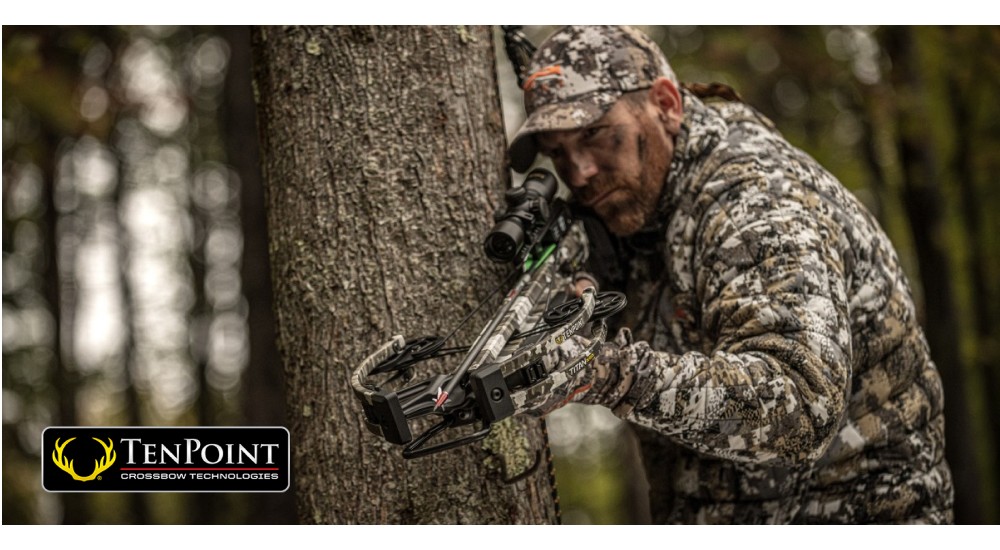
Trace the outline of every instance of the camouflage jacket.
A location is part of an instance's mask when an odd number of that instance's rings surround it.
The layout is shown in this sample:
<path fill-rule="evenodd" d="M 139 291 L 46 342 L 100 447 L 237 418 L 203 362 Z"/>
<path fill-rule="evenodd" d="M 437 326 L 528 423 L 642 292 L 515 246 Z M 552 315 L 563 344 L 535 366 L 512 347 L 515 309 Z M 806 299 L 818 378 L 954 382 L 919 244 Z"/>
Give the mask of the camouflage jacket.
<path fill-rule="evenodd" d="M 640 376 L 615 412 L 638 427 L 649 479 L 654 521 L 678 523 L 830 523 L 951 522 L 952 484 L 944 453 L 942 384 L 915 314 L 909 286 L 892 246 L 874 218 L 838 181 L 809 156 L 789 144 L 761 114 L 738 102 L 704 103 L 684 91 L 685 118 L 655 222 L 626 260 L 629 304 L 623 323 L 634 330 L 621 356 Z"/>

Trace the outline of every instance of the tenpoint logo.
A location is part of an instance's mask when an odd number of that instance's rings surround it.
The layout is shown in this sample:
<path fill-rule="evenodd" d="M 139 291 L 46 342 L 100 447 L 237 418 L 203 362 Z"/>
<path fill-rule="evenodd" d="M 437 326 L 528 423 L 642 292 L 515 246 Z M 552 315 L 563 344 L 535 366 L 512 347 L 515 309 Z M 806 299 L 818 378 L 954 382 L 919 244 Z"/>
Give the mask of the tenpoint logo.
<path fill-rule="evenodd" d="M 72 476 L 72 479 L 83 482 L 91 481 L 96 478 L 100 479 L 98 475 L 115 463 L 116 455 L 113 449 L 113 443 L 109 437 L 107 446 L 100 438 L 93 437 L 93 440 L 98 442 L 105 450 L 105 456 L 95 461 L 95 466 L 93 472 L 88 476 L 82 477 L 75 472 L 74 467 L 74 462 L 72 459 L 68 460 L 63 454 L 66 446 L 77 438 L 67 439 L 61 446 L 57 437 L 55 444 L 55 449 L 52 454 L 52 460 L 59 468 Z"/>
<path fill-rule="evenodd" d="M 191 427 L 169 428 L 135 427 L 49 427 L 42 434 L 42 486 L 49 492 L 284 492 L 290 485 L 290 438 L 287 429 L 280 427 Z"/>

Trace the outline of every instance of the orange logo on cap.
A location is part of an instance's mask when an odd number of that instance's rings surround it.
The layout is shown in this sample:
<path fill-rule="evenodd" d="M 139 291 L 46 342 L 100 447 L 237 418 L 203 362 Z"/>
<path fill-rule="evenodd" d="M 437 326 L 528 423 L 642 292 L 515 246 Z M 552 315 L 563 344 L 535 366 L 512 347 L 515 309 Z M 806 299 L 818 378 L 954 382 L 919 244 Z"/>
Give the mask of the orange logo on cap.
<path fill-rule="evenodd" d="M 562 77 L 562 70 L 560 66 L 556 65 L 552 65 L 544 68 L 534 73 L 527 78 L 522 86 L 523 90 L 527 91 L 533 88 L 536 82 L 539 81 L 544 85 L 545 81 L 549 80 L 555 77 Z"/>

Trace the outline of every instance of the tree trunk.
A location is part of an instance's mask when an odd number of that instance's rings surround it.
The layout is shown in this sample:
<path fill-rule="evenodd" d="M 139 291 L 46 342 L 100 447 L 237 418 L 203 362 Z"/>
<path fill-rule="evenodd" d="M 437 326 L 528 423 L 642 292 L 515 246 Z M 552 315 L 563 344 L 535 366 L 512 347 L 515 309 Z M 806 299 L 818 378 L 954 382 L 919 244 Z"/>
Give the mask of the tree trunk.
<path fill-rule="evenodd" d="M 47 128 L 43 133 L 44 157 L 41 166 L 45 188 L 42 226 L 44 233 L 44 294 L 53 315 L 53 359 L 52 380 L 57 396 L 56 417 L 58 426 L 79 426 L 77 410 L 77 392 L 79 388 L 79 376 L 72 363 L 73 321 L 72 308 L 63 306 L 66 301 L 76 299 L 73 287 L 64 289 L 73 279 L 72 268 L 61 264 L 65 257 L 60 257 L 60 214 L 57 209 L 55 200 L 60 152 L 60 137 Z M 92 518 L 88 504 L 90 495 L 63 493 L 59 495 L 63 508 L 62 524 L 77 525 L 89 523 Z M 65 296 L 65 290 L 70 290 L 69 297 Z"/>
<path fill-rule="evenodd" d="M 985 380 L 986 395 L 996 395 L 1000 389 L 1000 377 L 994 368 L 1000 361 L 1000 339 L 996 329 L 997 300 L 993 298 L 995 289 L 990 274 L 990 236 L 986 220 L 995 202 L 990 200 L 990 194 L 983 192 L 993 180 L 991 176 L 984 187 L 980 182 L 977 158 L 988 154 L 981 151 L 993 149 L 978 138 L 976 112 L 992 93 L 989 87 L 982 87 L 970 76 L 989 72 L 984 59 L 971 55 L 969 73 L 949 72 L 947 81 L 950 107 L 954 125 L 954 153 L 951 158 L 951 170 L 955 176 L 960 192 L 960 217 L 969 243 L 967 267 L 971 287 L 975 342 L 974 371 Z M 988 427 L 984 437 L 977 438 L 981 452 L 990 457 L 988 468 L 995 472 L 994 481 L 1000 471 L 1000 453 L 996 453 L 997 437 L 1000 432 L 1000 406 L 995 400 L 987 399 L 985 419 Z M 991 42 L 986 32 L 974 32 L 969 44 L 964 44 L 956 37 L 952 37 L 952 48 L 960 52 L 963 45 L 966 51 L 986 51 Z M 991 486 L 984 483 L 982 490 L 996 503 L 1000 493 L 996 482 Z M 998 512 L 995 505 L 988 507 L 982 519 L 986 522 L 997 522 Z"/>
<path fill-rule="evenodd" d="M 946 457 L 951 468 L 955 490 L 954 514 L 956 523 L 979 524 L 983 522 L 983 494 L 975 445 L 978 440 L 968 404 L 965 367 L 960 349 L 959 318 L 954 296 L 955 285 L 949 267 L 950 261 L 941 236 L 944 230 L 944 199 L 937 183 L 942 171 L 928 135 L 927 121 L 930 120 L 920 94 L 926 91 L 912 28 L 898 27 L 887 32 L 886 49 L 893 61 L 893 82 L 902 103 L 899 113 L 899 157 L 903 173 L 902 199 L 911 229 L 917 254 L 926 310 L 924 324 L 932 356 L 940 372 L 945 397 Z"/>
<path fill-rule="evenodd" d="M 250 28 L 241 26 L 223 26 L 218 28 L 220 35 L 230 44 L 230 55 L 220 115 L 228 164 L 236 171 L 240 182 L 240 221 L 244 240 L 241 270 L 241 281 L 248 304 L 249 358 L 241 383 L 241 398 L 244 424 L 250 426 L 286 425 L 284 378 L 276 343 L 273 309 L 272 287 L 269 266 L 264 189 L 260 174 L 260 159 L 257 138 L 256 115 L 252 89 Z M 250 498 L 249 523 L 289 524 L 297 521 L 293 491 L 281 493 L 259 493 Z"/>
<path fill-rule="evenodd" d="M 350 372 L 368 354 L 396 333 L 410 338 L 429 333 L 444 334 L 500 281 L 500 269 L 484 260 L 481 244 L 504 184 L 502 162 L 504 146 L 492 40 L 489 28 L 437 27 L 256 28 L 253 32 L 256 82 L 278 335 L 286 376 L 289 423 L 300 521 L 308 523 L 543 523 L 557 520 L 543 458 L 543 437 L 537 420 L 516 419 L 493 431 L 505 435 L 427 458 L 403 461 L 398 447 L 386 444 L 363 428 L 362 411 L 349 386 Z M 472 340 L 476 326 L 458 333 L 456 343 Z"/>

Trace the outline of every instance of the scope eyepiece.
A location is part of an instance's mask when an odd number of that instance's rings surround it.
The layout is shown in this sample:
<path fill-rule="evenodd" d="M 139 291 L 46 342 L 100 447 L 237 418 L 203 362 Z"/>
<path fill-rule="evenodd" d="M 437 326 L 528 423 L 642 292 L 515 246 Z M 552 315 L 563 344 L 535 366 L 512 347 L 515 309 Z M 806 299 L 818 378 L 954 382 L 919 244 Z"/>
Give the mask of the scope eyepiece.
<path fill-rule="evenodd" d="M 558 184 L 554 175 L 546 170 L 540 169 L 536 169 L 528 174 L 522 186 L 525 190 L 528 197 L 542 198 L 544 203 L 551 204 L 555 196 L 558 189 Z"/>

